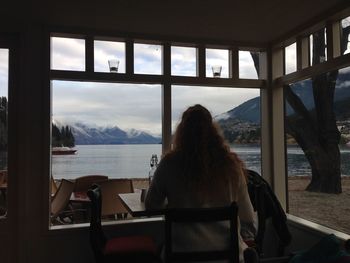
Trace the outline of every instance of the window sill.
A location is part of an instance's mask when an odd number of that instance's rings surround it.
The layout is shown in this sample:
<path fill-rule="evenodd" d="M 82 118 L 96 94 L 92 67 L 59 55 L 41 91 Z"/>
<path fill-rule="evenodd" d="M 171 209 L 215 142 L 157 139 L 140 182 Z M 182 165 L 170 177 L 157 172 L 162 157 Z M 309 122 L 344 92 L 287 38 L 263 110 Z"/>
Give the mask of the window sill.
<path fill-rule="evenodd" d="M 311 231 L 320 233 L 325 234 L 333 234 L 339 238 L 339 239 L 344 241 L 348 239 L 350 239 L 350 235 L 347 234 L 318 224 L 302 218 L 289 214 L 287 214 L 287 218 L 289 222 L 291 222 L 294 226 Z"/>
<path fill-rule="evenodd" d="M 112 226 L 118 225 L 139 224 L 151 222 L 162 222 L 164 219 L 160 216 L 156 216 L 158 217 L 141 218 L 122 220 L 118 221 L 114 221 L 102 222 L 102 226 L 107 229 Z M 57 225 L 49 227 L 49 231 L 56 231 L 67 230 L 71 231 L 75 229 L 83 229 L 88 228 L 90 224 L 88 223 L 82 223 L 78 224 Z"/>

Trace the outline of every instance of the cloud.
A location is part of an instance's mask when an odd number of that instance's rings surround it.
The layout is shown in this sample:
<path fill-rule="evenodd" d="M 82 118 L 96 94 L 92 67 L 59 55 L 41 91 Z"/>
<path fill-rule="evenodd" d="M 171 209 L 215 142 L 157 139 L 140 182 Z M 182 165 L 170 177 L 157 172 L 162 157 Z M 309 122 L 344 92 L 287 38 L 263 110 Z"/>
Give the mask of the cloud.
<path fill-rule="evenodd" d="M 85 71 L 85 40 L 81 39 L 67 38 L 55 37 L 51 37 L 51 68 L 59 70 L 70 70 Z"/>
<path fill-rule="evenodd" d="M 343 28 L 350 26 L 350 16 L 345 18 L 341 21 L 341 23 Z"/>
<path fill-rule="evenodd" d="M 0 49 L 0 96 L 4 96 L 7 97 L 8 93 L 8 64 L 9 54 L 8 49 Z"/>
<path fill-rule="evenodd" d="M 350 67 L 345 67 L 347 68 L 343 68 L 339 70 L 339 74 L 346 74 L 350 72 Z"/>
<path fill-rule="evenodd" d="M 253 60 L 249 51 L 239 51 L 239 78 L 248 79 L 258 79 L 257 73 L 255 68 Z"/>
<path fill-rule="evenodd" d="M 128 129 L 133 128 L 149 132 L 156 135 L 160 135 L 161 131 L 161 85 L 100 83 L 84 82 L 58 81 L 52 81 L 53 114 L 53 118 L 60 121 L 73 122 L 80 122 L 102 126 L 117 126 L 123 129 Z M 172 86 L 172 123 L 174 128 L 182 113 L 187 107 L 198 103 L 202 104 L 209 109 L 214 116 L 218 115 L 231 109 L 249 99 L 260 95 L 259 89 L 228 88 L 185 86 Z"/>
<path fill-rule="evenodd" d="M 196 76 L 197 69 L 196 68 L 196 52 L 196 48 L 188 47 L 182 47 L 172 46 L 171 49 L 171 73 L 172 75 L 183 76 Z"/>
<path fill-rule="evenodd" d="M 345 88 L 349 88 L 350 86 L 350 80 L 345 80 L 347 81 L 344 81 L 340 83 L 337 81 L 337 83 L 336 88 L 338 89 Z"/>
<path fill-rule="evenodd" d="M 72 122 L 81 122 L 101 126 L 117 126 L 125 130 L 132 128 L 149 132 L 159 136 L 161 132 L 161 85 L 126 84 L 62 81 L 52 81 L 52 110 L 53 118 L 59 121 Z M 183 111 L 190 105 L 200 103 L 209 108 L 214 116 L 230 110 L 243 102 L 260 94 L 259 89 L 244 89 L 200 87 L 172 86 L 172 105 L 173 127 L 178 120 Z M 84 63 L 84 40 L 74 39 L 52 38 L 52 56 L 54 68 L 71 69 L 79 70 Z M 162 60 L 162 49 L 161 45 L 135 44 L 134 48 L 135 56 L 135 73 L 152 74 L 161 74 Z M 125 43 L 109 41 L 95 41 L 95 71 L 108 72 L 108 59 L 113 58 L 120 60 L 119 72 L 125 72 Z M 196 48 L 184 47 L 171 47 L 172 61 L 172 74 L 176 75 L 191 76 L 196 76 Z M 228 50 L 207 49 L 206 55 L 207 61 L 207 75 L 211 76 L 211 64 L 219 64 L 223 66 L 222 77 L 228 77 L 228 68 L 229 54 Z M 240 54 L 240 70 L 246 78 L 257 78 L 253 62 L 249 52 Z"/>
<path fill-rule="evenodd" d="M 110 72 L 108 62 L 108 60 L 112 59 L 116 59 L 119 60 L 119 64 L 118 71 L 120 73 L 125 73 L 125 43 L 121 42 L 103 41 L 94 41 L 94 63 L 95 71 L 98 72 Z"/>
<path fill-rule="evenodd" d="M 134 44 L 134 69 L 135 73 L 146 74 L 153 74 L 160 75 L 162 72 L 162 47 L 159 45 L 138 44 Z"/>
<path fill-rule="evenodd" d="M 54 119 L 75 122 L 81 122 L 103 126 L 117 126 L 123 129 L 133 128 L 159 134 L 161 133 L 161 85 L 126 84 L 59 81 L 52 81 L 53 115 Z M 214 116 L 231 109 L 246 100 L 259 95 L 259 90 L 198 87 L 173 86 L 172 98 L 173 124 L 177 121 L 181 113 L 190 105 L 200 103 L 208 107 L 212 112 Z M 54 68 L 76 67 L 84 63 L 84 40 L 56 38 L 52 38 Z M 161 74 L 162 49 L 161 45 L 135 44 L 134 48 L 135 56 L 135 73 Z M 121 42 L 103 41 L 95 41 L 95 71 L 109 72 L 107 61 L 111 58 L 116 58 L 120 60 L 120 72 L 125 72 L 125 44 Z M 196 48 L 182 47 L 172 47 L 172 66 L 173 74 L 192 76 L 196 75 Z M 228 50 L 208 49 L 206 54 L 209 73 L 211 74 L 210 64 L 219 64 L 223 66 L 223 76 L 228 77 Z M 246 57 L 241 58 L 242 63 L 253 65 L 249 52 Z M 250 71 L 255 71 L 254 66 Z"/>
<path fill-rule="evenodd" d="M 211 77 L 213 76 L 212 67 L 213 66 L 217 65 L 222 67 L 221 76 L 223 78 L 228 78 L 229 76 L 228 71 L 229 73 L 229 51 L 227 50 L 213 49 L 206 49 L 206 75 L 207 77 Z"/>
<path fill-rule="evenodd" d="M 228 111 L 248 100 L 255 97 L 260 96 L 260 89 L 236 88 L 228 88 L 210 87 L 188 86 L 172 86 L 172 125 L 173 129 L 178 122 L 184 110 L 191 106 L 195 104 L 201 104 L 206 107 L 210 111 L 213 116 L 215 116 Z"/>
<path fill-rule="evenodd" d="M 286 74 L 297 71 L 296 70 L 296 43 L 293 43 L 285 48 L 285 62 Z"/>
<path fill-rule="evenodd" d="M 61 121 L 74 122 L 80 122 L 102 126 L 117 126 L 123 129 L 132 128 L 149 132 L 160 135 L 161 131 L 161 85 L 101 83 L 61 81 L 52 81 L 52 98 L 53 118 Z"/>

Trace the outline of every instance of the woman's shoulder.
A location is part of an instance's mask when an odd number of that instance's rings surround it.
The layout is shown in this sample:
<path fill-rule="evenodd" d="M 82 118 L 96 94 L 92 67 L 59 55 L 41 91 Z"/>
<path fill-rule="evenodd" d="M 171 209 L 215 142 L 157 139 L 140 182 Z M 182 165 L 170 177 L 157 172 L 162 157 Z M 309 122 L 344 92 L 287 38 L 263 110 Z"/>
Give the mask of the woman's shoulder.
<path fill-rule="evenodd" d="M 160 165 L 179 165 L 182 161 L 182 157 L 181 153 L 173 151 L 166 154 L 165 155 L 162 159 L 160 163 Z"/>
<path fill-rule="evenodd" d="M 181 159 L 177 154 L 171 153 L 167 153 L 169 154 L 164 155 L 161 160 L 156 171 L 156 175 L 163 179 L 170 180 L 170 178 L 177 178 L 181 170 L 182 165 L 181 163 Z"/>

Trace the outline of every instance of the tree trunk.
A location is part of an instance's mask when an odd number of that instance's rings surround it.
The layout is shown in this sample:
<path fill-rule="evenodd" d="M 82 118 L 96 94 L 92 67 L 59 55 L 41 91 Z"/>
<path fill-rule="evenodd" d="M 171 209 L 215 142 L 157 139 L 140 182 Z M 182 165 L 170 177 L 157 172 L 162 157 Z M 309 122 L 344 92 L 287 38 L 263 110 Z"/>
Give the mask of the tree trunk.
<path fill-rule="evenodd" d="M 286 99 L 291 107 L 296 110 L 295 114 L 286 117 L 286 132 L 295 138 L 296 141 L 303 151 L 310 164 L 312 173 L 312 179 L 306 190 L 310 191 L 332 193 L 341 193 L 340 166 L 340 153 L 337 141 L 333 140 L 322 141 L 319 136 L 319 128 L 311 113 L 307 110 L 297 95 L 292 91 L 290 86 L 285 86 L 285 93 Z M 338 136 L 333 134 L 333 138 Z"/>
<path fill-rule="evenodd" d="M 335 193 L 341 193 L 342 191 L 341 183 L 340 158 L 340 154 L 339 149 L 337 144 L 332 150 L 327 152 L 323 149 L 319 149 L 315 148 L 315 153 L 310 156 L 309 158 L 314 165 L 312 165 L 312 178 L 310 183 L 305 190 L 314 192 Z"/>
<path fill-rule="evenodd" d="M 310 164 L 312 173 L 312 179 L 306 190 L 315 192 L 338 193 L 342 193 L 341 184 L 340 153 L 338 145 L 340 138 L 340 134 L 337 128 L 336 121 L 336 117 L 334 113 L 334 98 L 335 86 L 338 75 L 338 71 L 334 71 L 329 73 L 325 73 L 312 78 L 312 85 L 315 108 L 312 110 L 308 110 L 297 95 L 295 95 L 289 86 L 285 88 L 286 99 L 295 112 L 295 115 L 287 117 L 287 129 L 291 135 L 295 138 L 299 145 L 303 150 Z M 325 58 L 325 46 L 324 29 L 313 34 L 313 64 L 317 64 L 323 62 Z"/>
<path fill-rule="evenodd" d="M 312 180 L 306 190 L 310 191 L 332 193 L 341 193 L 340 168 L 340 152 L 336 140 L 328 140 L 327 143 L 322 141 L 319 136 L 319 126 L 315 117 L 315 111 L 308 111 L 300 99 L 292 90 L 290 86 L 286 86 L 284 90 L 286 99 L 290 106 L 295 110 L 295 114 L 286 117 L 286 132 L 291 135 L 302 149 L 306 157 L 310 164 L 312 172 Z"/>

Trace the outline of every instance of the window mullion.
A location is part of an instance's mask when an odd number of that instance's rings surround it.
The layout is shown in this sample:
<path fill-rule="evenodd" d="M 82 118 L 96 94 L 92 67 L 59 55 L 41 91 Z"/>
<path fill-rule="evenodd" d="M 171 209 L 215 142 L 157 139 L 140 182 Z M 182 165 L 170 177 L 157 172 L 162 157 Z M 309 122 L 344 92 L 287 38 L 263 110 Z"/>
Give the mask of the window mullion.
<path fill-rule="evenodd" d="M 239 78 L 239 63 L 238 48 L 232 48 L 229 53 L 230 53 L 229 58 L 229 78 L 231 78 L 234 80 L 240 79 Z"/>
<path fill-rule="evenodd" d="M 126 41 L 126 46 L 125 50 L 126 54 L 126 75 L 128 75 L 130 76 L 134 74 L 134 41 L 133 41 L 129 39 L 129 40 Z"/>
<path fill-rule="evenodd" d="M 94 40 L 93 36 L 86 36 L 85 41 L 85 62 L 86 66 L 85 68 L 86 72 L 91 73 L 95 72 L 94 71 Z"/>
<path fill-rule="evenodd" d="M 197 77 L 201 78 L 205 78 L 206 74 L 206 59 L 205 46 L 203 45 L 199 45 L 197 49 Z"/>

